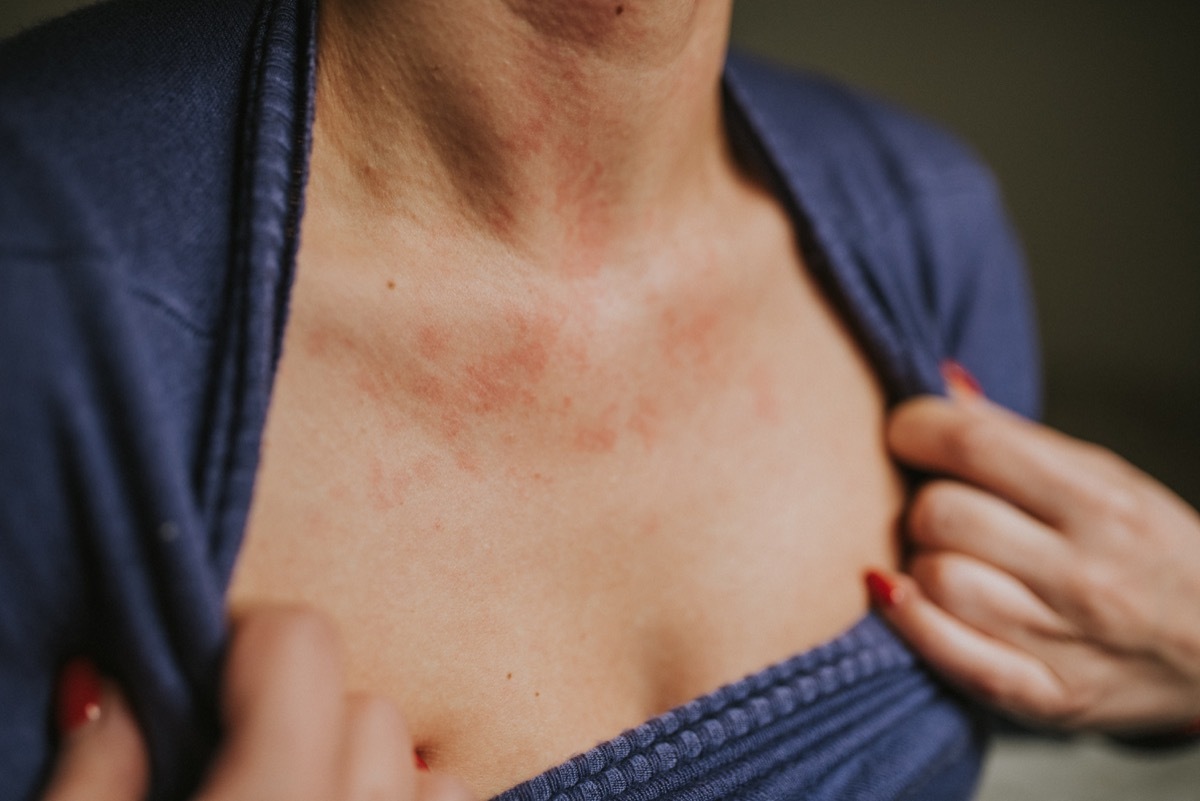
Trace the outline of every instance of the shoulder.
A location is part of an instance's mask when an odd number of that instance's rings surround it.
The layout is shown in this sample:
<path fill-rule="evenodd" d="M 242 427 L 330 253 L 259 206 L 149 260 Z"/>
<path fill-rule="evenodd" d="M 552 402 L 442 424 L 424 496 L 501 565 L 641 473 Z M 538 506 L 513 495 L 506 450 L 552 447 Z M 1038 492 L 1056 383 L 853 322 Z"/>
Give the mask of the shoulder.
<path fill-rule="evenodd" d="M 726 79 L 760 129 L 769 139 L 784 162 L 780 168 L 800 170 L 853 192 L 858 181 L 862 192 L 872 191 L 881 206 L 872 212 L 902 211 L 900 204 L 933 193 L 978 193 L 997 195 L 996 184 L 991 171 L 965 142 L 942 127 L 879 98 L 825 76 L 785 67 L 745 54 L 730 54 Z"/>
<path fill-rule="evenodd" d="M 940 390 L 939 361 L 949 358 L 965 362 L 995 399 L 1029 415 L 1039 412 L 1040 379 L 1033 312 L 1023 256 L 993 173 L 967 144 L 941 127 L 865 93 L 820 76 L 788 69 L 743 55 L 731 55 L 727 68 L 727 85 L 755 131 L 787 190 L 828 256 L 835 276 L 846 287 L 869 340 L 873 336 L 885 367 L 897 365 L 899 395 Z"/>
<path fill-rule="evenodd" d="M 0 43 L 0 166 L 8 179 L 0 190 L 0 250 L 128 251 L 153 240 L 167 218 L 191 216 L 212 191 L 220 191 L 236 145 L 236 127 L 249 32 L 253 23 L 254 3 L 241 0 L 119 0 L 89 7 Z"/>
<path fill-rule="evenodd" d="M 37 387 L 62 396 L 69 381 L 95 392 L 107 383 L 95 379 L 103 360 L 128 363 L 136 350 L 151 352 L 162 344 L 210 336 L 218 320 L 233 227 L 232 201 L 246 45 L 254 21 L 254 2 L 246 0 L 119 0 L 94 5 L 0 43 L 0 218 L 0 305 L 6 312 L 0 324 L 0 356 L 4 373 L 21 378 L 22 393 L 10 393 L 6 406 L 50 408 L 38 400 Z"/>

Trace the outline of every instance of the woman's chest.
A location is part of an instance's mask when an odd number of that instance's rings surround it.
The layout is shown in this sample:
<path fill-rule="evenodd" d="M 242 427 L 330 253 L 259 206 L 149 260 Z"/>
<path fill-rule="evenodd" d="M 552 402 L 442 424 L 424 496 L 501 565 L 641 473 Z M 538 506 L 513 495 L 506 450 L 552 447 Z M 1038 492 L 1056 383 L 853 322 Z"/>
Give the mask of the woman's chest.
<path fill-rule="evenodd" d="M 509 295 L 471 299 L 487 313 L 455 314 L 415 293 L 386 318 L 327 313 L 326 301 L 299 285 L 274 396 L 249 531 L 230 592 L 233 604 L 270 600 L 309 603 L 333 615 L 345 636 L 352 687 L 395 698 L 433 768 L 453 770 L 481 792 L 495 792 L 655 714 L 828 638 L 847 627 L 866 610 L 858 576 L 866 565 L 894 561 L 893 527 L 903 492 L 883 450 L 881 393 L 853 343 L 813 288 L 801 280 L 750 298 L 710 293 L 645 302 L 652 312 L 614 323 L 612 313 L 581 302 Z"/>

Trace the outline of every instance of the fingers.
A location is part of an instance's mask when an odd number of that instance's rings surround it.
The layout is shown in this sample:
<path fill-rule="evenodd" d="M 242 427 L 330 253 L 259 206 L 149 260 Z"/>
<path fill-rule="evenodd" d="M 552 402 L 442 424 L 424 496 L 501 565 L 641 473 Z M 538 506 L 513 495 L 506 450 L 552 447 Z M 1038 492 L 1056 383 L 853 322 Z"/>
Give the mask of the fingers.
<path fill-rule="evenodd" d="M 453 801 L 470 797 L 459 784 L 443 777 L 433 782 L 417 770 L 412 741 L 396 705 L 380 697 L 346 696 L 339 637 L 327 620 L 312 612 L 286 608 L 261 609 L 236 621 L 226 665 L 222 704 L 226 734 L 211 777 L 197 801 L 226 801 L 251 798 L 257 801 L 327 801 L 334 798 L 349 801 L 409 801 L 426 798 Z"/>
<path fill-rule="evenodd" d="M 341 775 L 342 797 L 346 801 L 372 801 L 376 799 L 396 799 L 412 797 L 416 781 L 416 761 L 405 756 L 411 752 L 411 742 L 404 722 L 394 704 L 378 697 L 354 696 L 348 702 L 346 726 L 343 737 Z"/>
<path fill-rule="evenodd" d="M 148 756 L 135 719 L 124 699 L 114 685 L 103 681 L 89 662 L 78 660 L 67 665 L 60 678 L 58 698 L 58 718 L 62 734 L 58 759 L 43 801 L 141 801 L 147 790 L 149 774 Z"/>
<path fill-rule="evenodd" d="M 1055 532 L 1006 501 L 981 489 L 956 481 L 934 479 L 916 492 L 907 514 L 907 531 L 910 539 L 919 549 L 958 552 L 994 566 L 1014 575 L 1040 596 L 1054 604 L 1062 590 L 1061 576 L 1065 566 L 1069 566 L 1073 557 L 1069 544 Z"/>
<path fill-rule="evenodd" d="M 1003 497 L 1054 528 L 1065 528 L 1080 511 L 1109 503 L 1123 482 L 1113 480 L 1116 460 L 1100 458 L 1096 450 L 985 402 L 960 403 L 926 396 L 901 405 L 888 421 L 888 442 L 894 456 L 902 462 L 927 471 L 953 476 Z"/>
<path fill-rule="evenodd" d="M 1068 707 L 1069 701 L 1057 676 L 1047 665 L 1020 648 L 983 633 L 941 608 L 926 597 L 913 579 L 904 576 L 874 571 L 867 577 L 876 607 L 889 623 L 940 676 L 969 694 L 1011 715 L 1038 719 L 1043 722 L 1062 720 L 1076 711 Z"/>
<path fill-rule="evenodd" d="M 226 735 L 210 781 L 200 795 L 202 799 L 250 798 L 267 799 L 323 799 L 336 797 L 339 753 L 345 712 L 344 685 L 339 640 L 331 625 L 317 614 L 281 607 L 262 610 L 236 621 L 225 668 L 222 704 Z"/>
<path fill-rule="evenodd" d="M 921 552 L 911 560 L 908 570 L 925 598 L 982 634 L 1024 650 L 1049 656 L 1051 652 L 1062 652 L 1062 645 L 1073 646 L 1080 634 L 1069 621 L 1046 604 L 1023 583 L 1008 573 L 970 557 L 951 552 Z"/>

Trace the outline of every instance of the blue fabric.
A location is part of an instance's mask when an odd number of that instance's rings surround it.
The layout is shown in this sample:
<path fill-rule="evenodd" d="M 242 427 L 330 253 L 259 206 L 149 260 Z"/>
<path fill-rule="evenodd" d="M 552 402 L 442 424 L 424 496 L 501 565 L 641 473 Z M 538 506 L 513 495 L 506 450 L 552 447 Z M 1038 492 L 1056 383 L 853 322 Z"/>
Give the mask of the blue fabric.
<path fill-rule="evenodd" d="M 698 801 L 721 798 L 772 801 L 803 798 L 809 801 L 885 801 L 895 799 L 946 801 L 968 798 L 975 783 L 985 733 L 915 662 L 913 656 L 873 614 L 831 642 L 672 710 L 500 795 L 498 801 L 648 801 L 655 799 Z"/>
<path fill-rule="evenodd" d="M 52 755 L 51 698 L 58 667 L 69 656 L 86 651 L 127 688 L 153 748 L 154 799 L 182 798 L 198 777 L 216 737 L 214 697 L 225 635 L 223 595 L 245 524 L 291 279 L 309 146 L 315 42 L 313 0 L 121 0 L 92 7 L 0 45 L 0 654 L 0 798 L 35 798 Z M 732 115 L 775 173 L 814 270 L 862 339 L 894 400 L 941 388 L 938 362 L 953 356 L 973 370 L 990 396 L 1027 414 L 1037 413 L 1037 367 L 1028 297 L 1019 257 L 990 177 L 957 142 L 932 128 L 839 86 L 734 56 L 725 77 Z M 974 778 L 981 747 L 965 710 L 928 680 L 885 630 L 867 619 L 862 634 L 899 660 L 888 669 L 844 680 L 818 702 L 804 702 L 714 749 L 689 716 L 721 716 L 726 694 L 677 715 L 681 728 L 653 741 L 685 755 L 644 782 L 624 780 L 629 798 L 798 797 L 963 798 Z M 595 779 L 560 780 L 552 791 L 593 798 Z M 770 671 L 728 691 L 736 695 L 762 682 L 802 700 Z M 633 757 L 600 771 L 635 771 Z M 806 744 L 820 726 L 833 726 L 828 738 Z M 857 633 L 835 647 L 857 648 Z"/>

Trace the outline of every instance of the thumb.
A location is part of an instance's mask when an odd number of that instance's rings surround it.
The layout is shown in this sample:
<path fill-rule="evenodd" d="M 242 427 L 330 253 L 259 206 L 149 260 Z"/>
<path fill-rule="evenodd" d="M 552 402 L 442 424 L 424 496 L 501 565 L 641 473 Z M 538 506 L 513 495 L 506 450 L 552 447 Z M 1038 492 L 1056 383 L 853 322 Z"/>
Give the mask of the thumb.
<path fill-rule="evenodd" d="M 68 663 L 60 673 L 57 701 L 57 718 L 60 734 L 58 758 L 42 801 L 142 801 L 148 788 L 149 762 L 144 743 L 132 713 L 120 692 L 112 683 L 102 680 L 91 661 L 79 658 Z"/>

